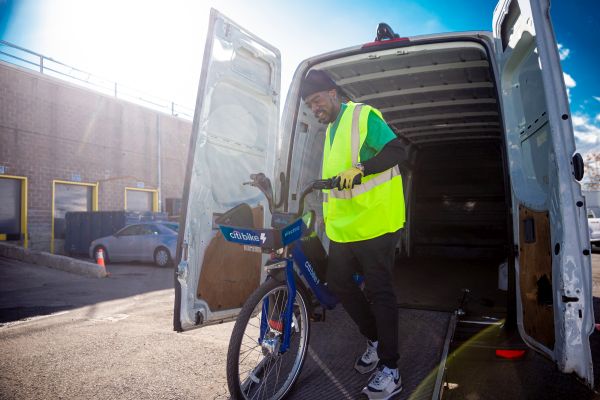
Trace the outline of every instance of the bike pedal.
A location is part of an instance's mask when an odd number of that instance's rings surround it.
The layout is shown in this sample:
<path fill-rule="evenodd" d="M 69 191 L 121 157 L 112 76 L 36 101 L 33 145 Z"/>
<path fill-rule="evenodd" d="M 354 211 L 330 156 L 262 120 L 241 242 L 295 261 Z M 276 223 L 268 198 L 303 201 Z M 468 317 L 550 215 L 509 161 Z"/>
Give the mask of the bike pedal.
<path fill-rule="evenodd" d="M 326 310 L 324 309 L 323 308 L 321 312 L 313 312 L 311 316 L 311 321 L 314 322 L 324 322 L 326 318 Z"/>

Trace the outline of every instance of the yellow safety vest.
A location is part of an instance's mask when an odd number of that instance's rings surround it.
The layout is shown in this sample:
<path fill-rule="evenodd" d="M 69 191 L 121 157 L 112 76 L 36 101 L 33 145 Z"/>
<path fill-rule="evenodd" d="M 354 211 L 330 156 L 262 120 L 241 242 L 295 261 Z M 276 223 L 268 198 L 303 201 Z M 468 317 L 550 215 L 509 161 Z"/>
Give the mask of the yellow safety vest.
<path fill-rule="evenodd" d="M 405 220 L 405 207 L 402 180 L 398 166 L 394 167 L 380 173 L 363 177 L 362 183 L 349 190 L 324 190 L 323 212 L 327 236 L 335 242 L 352 242 L 370 239 L 395 231 L 403 227 Z M 323 180 L 337 175 L 360 162 L 360 149 L 366 139 L 369 112 L 373 111 L 381 118 L 381 112 L 367 105 L 349 102 L 340 119 L 333 142 L 330 141 L 331 123 L 327 128 L 323 155 L 322 174 Z"/>

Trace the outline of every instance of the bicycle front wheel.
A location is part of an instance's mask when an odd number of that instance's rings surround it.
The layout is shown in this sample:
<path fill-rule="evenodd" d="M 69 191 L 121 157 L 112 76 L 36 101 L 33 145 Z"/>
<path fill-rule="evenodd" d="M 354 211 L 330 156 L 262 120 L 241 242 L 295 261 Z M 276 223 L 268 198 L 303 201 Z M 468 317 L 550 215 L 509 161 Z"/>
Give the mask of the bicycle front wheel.
<path fill-rule="evenodd" d="M 270 278 L 258 288 L 245 303 L 237 319 L 231 336 L 227 358 L 227 377 L 230 393 L 234 399 L 265 399 L 274 400 L 281 399 L 290 391 L 300 372 L 304 362 L 309 340 L 310 325 L 307 308 L 307 297 L 297 289 L 293 307 L 289 347 L 282 352 L 285 324 L 283 316 L 289 295 L 287 284 Z"/>

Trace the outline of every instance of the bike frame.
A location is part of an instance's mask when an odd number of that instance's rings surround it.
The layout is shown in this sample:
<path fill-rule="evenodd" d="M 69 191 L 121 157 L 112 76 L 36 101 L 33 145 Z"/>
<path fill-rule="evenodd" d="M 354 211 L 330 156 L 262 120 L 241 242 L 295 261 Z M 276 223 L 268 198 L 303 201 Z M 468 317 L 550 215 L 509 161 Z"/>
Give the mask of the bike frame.
<path fill-rule="evenodd" d="M 316 274 L 313 266 L 304 253 L 299 245 L 291 246 L 291 257 L 283 258 L 274 260 L 275 264 L 281 264 L 285 262 L 285 279 L 288 291 L 288 297 L 284 311 L 283 316 L 284 327 L 283 332 L 283 340 L 279 351 L 283 353 L 288 350 L 291 334 L 293 311 L 293 306 L 296 295 L 296 289 L 295 273 L 304 278 L 308 285 L 308 289 L 313 292 L 317 299 L 324 308 L 333 309 L 339 301 L 335 295 L 322 283 Z M 268 313 L 269 305 L 268 299 L 263 302 L 259 342 L 260 344 L 268 328 Z M 296 265 L 296 270 L 293 266 Z"/>
<path fill-rule="evenodd" d="M 312 291 L 324 309 L 333 309 L 338 302 L 337 298 L 318 277 L 312 264 L 302 250 L 300 239 L 307 234 L 307 228 L 300 217 L 303 211 L 304 199 L 311 190 L 331 189 L 339 186 L 339 176 L 334 178 L 314 181 L 305 188 L 300 197 L 300 208 L 294 222 L 280 229 L 250 229 L 243 227 L 229 226 L 218 224 L 225 240 L 236 243 L 261 247 L 264 251 L 270 249 L 283 249 L 283 257 L 273 258 L 268 267 L 271 276 L 274 271 L 285 267 L 285 279 L 288 291 L 288 297 L 283 314 L 283 339 L 278 352 L 283 353 L 287 351 L 290 343 L 293 314 L 293 306 L 296 295 L 296 274 L 304 279 L 308 285 L 307 289 Z M 254 186 L 261 190 L 268 200 L 269 210 L 273 210 L 273 198 L 270 181 L 263 173 L 250 175 L 252 181 L 244 183 Z M 269 328 L 268 318 L 269 304 L 268 298 L 263 301 L 258 342 L 262 345 L 263 339 Z M 358 176 L 354 183 L 360 185 L 360 176 Z M 270 279 L 278 279 L 272 276 Z"/>

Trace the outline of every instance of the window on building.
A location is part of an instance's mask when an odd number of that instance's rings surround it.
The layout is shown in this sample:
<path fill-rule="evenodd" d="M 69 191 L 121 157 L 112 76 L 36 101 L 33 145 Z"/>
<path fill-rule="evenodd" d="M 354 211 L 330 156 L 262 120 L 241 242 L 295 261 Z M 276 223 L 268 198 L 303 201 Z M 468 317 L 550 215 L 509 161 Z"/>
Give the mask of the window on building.
<path fill-rule="evenodd" d="M 66 229 L 65 216 L 67 212 L 74 211 L 93 211 L 93 206 L 94 186 L 80 184 L 60 183 L 55 183 L 54 194 L 54 239 L 64 239 Z"/>
<path fill-rule="evenodd" d="M 157 191 L 150 189 L 135 189 L 127 188 L 125 192 L 125 209 L 128 211 L 138 211 L 142 212 L 149 211 L 157 211 L 158 207 L 156 203 L 157 201 Z"/>
<path fill-rule="evenodd" d="M 23 211 L 22 207 L 26 207 L 23 203 L 22 193 L 24 181 L 18 178 L 0 178 L 0 240 L 19 240 L 22 238 L 23 216 Z"/>

